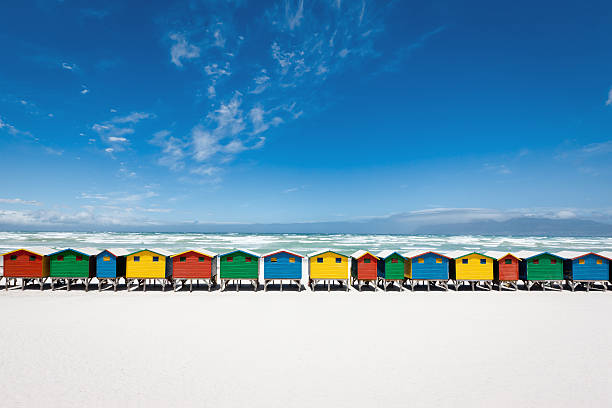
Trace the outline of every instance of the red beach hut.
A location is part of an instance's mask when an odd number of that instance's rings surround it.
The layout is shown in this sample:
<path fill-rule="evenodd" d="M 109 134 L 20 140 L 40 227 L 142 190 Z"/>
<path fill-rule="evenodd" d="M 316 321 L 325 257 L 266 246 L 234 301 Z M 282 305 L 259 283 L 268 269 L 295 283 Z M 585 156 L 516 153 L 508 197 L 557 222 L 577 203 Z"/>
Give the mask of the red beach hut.
<path fill-rule="evenodd" d="M 512 287 L 516 290 L 518 290 L 519 269 L 520 258 L 511 253 L 506 253 L 498 251 L 491 251 L 484 253 L 487 255 L 497 260 L 497 262 L 494 266 L 494 280 L 497 284 L 500 292 L 505 283 L 508 287 Z"/>
<path fill-rule="evenodd" d="M 5 288 L 8 290 L 10 280 L 16 281 L 20 278 L 23 290 L 29 281 L 35 282 L 38 281 L 41 291 L 44 287 L 45 280 L 49 277 L 49 259 L 48 255 L 55 251 L 50 248 L 38 247 L 40 248 L 22 248 L 8 252 L 2 255 L 4 267 L 4 276 L 6 281 Z"/>
<path fill-rule="evenodd" d="M 217 269 L 216 254 L 201 248 L 196 250 L 190 250 L 176 254 L 171 256 L 172 264 L 172 276 L 174 289 L 176 292 L 176 283 L 189 281 L 190 293 L 192 290 L 193 279 L 198 283 L 202 279 L 208 286 L 208 292 L 216 283 L 216 273 Z"/>
<path fill-rule="evenodd" d="M 374 288 L 376 291 L 377 273 L 377 263 L 379 258 L 369 252 L 363 250 L 359 250 L 352 254 L 353 261 L 351 264 L 351 278 L 353 285 L 356 281 L 359 286 L 360 292 L 363 284 L 369 285 L 370 282 L 374 283 Z"/>

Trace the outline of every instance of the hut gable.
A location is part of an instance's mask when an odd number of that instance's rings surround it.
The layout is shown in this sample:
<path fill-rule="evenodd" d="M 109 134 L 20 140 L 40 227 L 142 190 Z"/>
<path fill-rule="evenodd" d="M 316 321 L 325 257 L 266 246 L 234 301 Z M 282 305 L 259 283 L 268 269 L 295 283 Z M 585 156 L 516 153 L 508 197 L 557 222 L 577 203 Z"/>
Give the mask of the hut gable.
<path fill-rule="evenodd" d="M 220 255 L 220 278 L 225 279 L 258 279 L 259 273 L 259 263 L 260 255 L 253 252 L 241 249 L 237 249 L 227 253 Z"/>
<path fill-rule="evenodd" d="M 494 263 L 495 259 L 482 253 L 473 252 L 455 258 L 455 279 L 460 280 L 493 280 L 494 276 Z"/>
<path fill-rule="evenodd" d="M 351 274 L 355 279 L 360 280 L 375 280 L 377 277 L 377 271 L 379 258 L 367 251 L 359 250 L 352 254 L 351 256 L 353 259 L 351 263 Z"/>
<path fill-rule="evenodd" d="M 409 267 L 407 277 L 416 280 L 449 280 L 449 264 L 451 258 L 436 252 L 430 251 L 422 253 L 414 253 L 408 254 L 410 261 L 408 263 Z"/>
<path fill-rule="evenodd" d="M 96 277 L 101 278 L 109 279 L 125 276 L 125 256 L 130 252 L 122 248 L 115 248 L 113 249 L 106 249 L 96 255 Z"/>
<path fill-rule="evenodd" d="M 171 254 L 170 252 L 160 249 L 145 249 L 131 253 L 126 256 L 126 277 L 129 279 L 163 279 L 171 276 L 171 262 L 168 262 L 168 258 Z"/>
<path fill-rule="evenodd" d="M 521 279 L 526 280 L 564 280 L 563 271 L 563 258 L 557 255 L 547 252 L 536 254 L 523 259 L 520 272 Z"/>
<path fill-rule="evenodd" d="M 302 275 L 302 268 L 303 256 L 297 253 L 282 249 L 263 255 L 264 279 L 289 279 L 294 280 L 301 279 Z"/>
<path fill-rule="evenodd" d="M 208 279 L 216 274 L 216 254 L 206 250 L 189 250 L 171 256 L 173 277 L 179 279 Z"/>
<path fill-rule="evenodd" d="M 89 248 L 83 248 L 75 249 L 69 248 L 49 254 L 50 260 L 50 277 L 81 278 L 93 277 L 95 274 L 95 254 L 99 251 Z"/>
<path fill-rule="evenodd" d="M 50 259 L 47 255 L 54 251 L 50 249 L 27 249 L 23 248 L 8 252 L 3 254 L 4 276 L 18 278 L 41 278 L 49 276 L 49 271 Z"/>
<path fill-rule="evenodd" d="M 309 261 L 310 279 L 348 279 L 349 275 L 349 257 L 331 250 L 322 250 L 308 255 Z"/>
<path fill-rule="evenodd" d="M 405 257 L 396 251 L 390 250 L 386 250 L 378 253 L 379 260 L 377 266 L 377 275 L 384 279 L 391 279 L 395 280 L 404 279 L 409 273 L 410 269 Z"/>
<path fill-rule="evenodd" d="M 576 281 L 608 281 L 610 278 L 610 259 L 602 255 L 591 252 L 575 257 L 571 260 L 571 265 L 572 279 Z"/>

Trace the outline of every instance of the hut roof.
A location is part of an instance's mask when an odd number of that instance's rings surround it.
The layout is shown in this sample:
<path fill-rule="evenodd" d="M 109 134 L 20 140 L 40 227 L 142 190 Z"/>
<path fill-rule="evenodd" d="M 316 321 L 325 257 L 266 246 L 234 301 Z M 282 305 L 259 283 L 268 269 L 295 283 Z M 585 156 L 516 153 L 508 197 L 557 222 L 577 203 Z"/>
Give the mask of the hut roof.
<path fill-rule="evenodd" d="M 304 256 L 295 252 L 284 249 L 278 249 L 278 250 L 264 254 L 263 253 L 262 257 L 268 257 L 282 252 L 287 253 L 291 255 L 293 255 L 297 257 L 304 258 Z"/>
<path fill-rule="evenodd" d="M 40 256 L 44 256 L 49 255 L 55 252 L 56 250 L 52 248 L 48 247 L 29 247 L 25 248 L 20 248 L 12 250 L 3 254 L 2 255 L 2 256 L 11 254 L 15 252 L 23 250 Z"/>
<path fill-rule="evenodd" d="M 73 251 L 81 254 L 87 256 L 94 256 L 100 252 L 98 249 L 94 248 L 64 248 L 66 249 L 59 250 L 49 254 L 47 255 L 55 255 L 64 252 L 69 251 Z"/>
<path fill-rule="evenodd" d="M 537 252 L 533 253 L 533 251 L 520 251 L 520 252 L 516 254 L 519 255 L 522 259 L 527 260 L 528 260 L 535 257 L 543 255 L 548 255 L 561 259 L 565 259 L 562 256 L 548 252 Z M 524 255 L 525 256 L 520 256 L 520 255 Z"/>
<path fill-rule="evenodd" d="M 359 250 L 351 254 L 351 257 L 357 259 L 359 259 L 367 254 L 368 254 L 377 259 L 379 259 L 379 257 L 378 256 L 373 254 L 368 251 L 363 250 Z"/>
<path fill-rule="evenodd" d="M 465 253 L 467 252 L 459 250 L 457 251 L 452 251 L 448 252 L 449 256 L 455 259 L 462 258 L 471 255 L 476 255 L 483 256 L 490 259 L 496 260 L 496 258 L 481 252 L 471 252 Z"/>
<path fill-rule="evenodd" d="M 159 255 L 166 256 L 171 256 L 172 252 L 159 248 L 153 248 L 151 249 L 143 249 L 129 253 L 125 256 L 133 255 L 142 252 L 147 251 L 155 253 Z"/>
<path fill-rule="evenodd" d="M 242 252 L 253 256 L 259 258 L 261 257 L 261 255 L 252 251 L 238 248 L 237 248 L 233 250 L 222 254 L 219 254 L 220 257 L 222 257 L 238 252 Z"/>
<path fill-rule="evenodd" d="M 561 257 L 565 259 L 575 260 L 575 259 L 583 257 L 590 255 L 594 255 L 603 258 L 610 260 L 612 260 L 609 256 L 603 255 L 599 253 L 590 252 L 586 253 L 577 251 L 561 251 L 557 253 Z"/>
<path fill-rule="evenodd" d="M 383 250 L 378 253 L 377 256 L 382 259 L 385 259 L 394 254 L 395 254 L 399 255 L 402 259 L 406 259 L 406 257 L 398 252 L 399 251 L 389 250 Z"/>
<path fill-rule="evenodd" d="M 124 248 L 114 248 L 110 249 L 104 249 L 100 251 L 97 255 L 99 255 L 106 251 L 107 251 L 116 257 L 129 255 L 128 254 L 131 252 Z"/>
<path fill-rule="evenodd" d="M 316 256 L 329 252 L 333 253 L 340 256 L 348 258 L 348 256 L 337 252 L 330 249 L 325 249 L 317 251 L 308 254 L 308 257 L 312 257 Z"/>
<path fill-rule="evenodd" d="M 448 259 L 452 259 L 452 258 L 448 256 L 438 252 L 432 251 L 427 251 L 420 250 L 416 251 L 411 251 L 403 255 L 407 258 L 413 258 L 422 256 L 428 254 L 432 254 L 443 257 Z"/>
<path fill-rule="evenodd" d="M 520 257 L 512 253 L 503 251 L 486 251 L 485 254 L 497 260 L 504 258 L 509 255 L 514 258 L 516 259 L 520 259 Z"/>
<path fill-rule="evenodd" d="M 195 252 L 199 254 L 213 258 L 217 255 L 216 253 L 200 248 L 196 248 L 198 249 L 193 249 L 185 250 L 181 252 L 171 255 L 172 258 L 182 255 L 189 252 Z"/>

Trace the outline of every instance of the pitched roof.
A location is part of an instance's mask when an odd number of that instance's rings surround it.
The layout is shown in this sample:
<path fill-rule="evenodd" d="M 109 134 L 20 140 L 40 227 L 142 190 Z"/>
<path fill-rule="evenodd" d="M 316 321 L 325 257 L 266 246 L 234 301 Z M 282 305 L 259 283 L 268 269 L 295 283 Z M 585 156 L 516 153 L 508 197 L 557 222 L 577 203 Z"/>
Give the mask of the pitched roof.
<path fill-rule="evenodd" d="M 150 249 L 143 249 L 127 254 L 127 256 L 129 256 L 146 251 L 152 252 L 163 256 L 171 256 L 172 252 L 169 251 L 164 249 L 158 248 L 152 248 Z"/>
<path fill-rule="evenodd" d="M 378 253 L 377 256 L 382 259 L 385 259 L 394 254 L 395 254 L 399 255 L 402 259 L 406 259 L 406 257 L 397 251 L 391 250 L 383 250 Z"/>
<path fill-rule="evenodd" d="M 253 256 L 259 258 L 261 257 L 261 255 L 252 251 L 238 248 L 237 248 L 233 250 L 222 254 L 219 254 L 220 257 L 222 257 L 238 252 L 242 252 Z"/>
<path fill-rule="evenodd" d="M 304 256 L 298 253 L 284 249 L 280 249 L 261 255 L 261 256 L 265 258 L 282 252 L 292 255 L 296 256 L 297 257 L 304 258 Z"/>
<path fill-rule="evenodd" d="M 509 252 L 501 251 L 486 251 L 485 254 L 497 260 L 504 258 L 509 255 L 515 258 L 516 259 L 520 259 L 520 257 L 515 254 Z"/>
<path fill-rule="evenodd" d="M 359 250 L 351 254 L 351 257 L 357 259 L 359 259 L 367 254 L 368 254 L 377 259 L 379 259 L 379 257 L 367 251 L 363 250 Z"/>
<path fill-rule="evenodd" d="M 92 248 L 66 248 L 54 252 L 47 255 L 55 255 L 63 252 L 70 251 L 76 252 L 86 256 L 94 256 L 100 252 L 98 249 Z"/>
<path fill-rule="evenodd" d="M 174 254 L 170 256 L 173 258 L 184 254 L 190 252 L 195 252 L 199 254 L 213 258 L 214 258 L 217 254 L 211 251 L 209 251 L 205 249 L 199 248 L 195 248 L 197 249 L 189 249 L 178 253 L 174 253 Z"/>
<path fill-rule="evenodd" d="M 104 249 L 100 251 L 97 255 L 99 255 L 106 251 L 107 251 L 116 257 L 125 256 L 129 254 L 130 253 L 127 249 L 123 248 L 113 248 L 111 249 Z"/>
<path fill-rule="evenodd" d="M 546 252 L 541 252 L 537 253 L 534 255 L 528 256 L 523 258 L 524 260 L 528 260 L 542 255 L 548 255 L 561 259 L 565 259 L 561 256 L 548 252 L 544 251 Z"/>
<path fill-rule="evenodd" d="M 466 253 L 463 251 L 452 251 L 457 255 L 452 257 L 455 259 L 457 259 L 465 257 L 471 255 L 476 255 L 483 256 L 490 259 L 495 259 L 493 260 L 497 259 L 493 257 L 485 254 L 481 252 L 472 252 Z"/>
<path fill-rule="evenodd" d="M 3 254 L 2 255 L 2 256 L 11 254 L 12 253 L 23 250 L 40 256 L 44 256 L 49 255 L 55 252 L 56 250 L 52 248 L 48 247 L 29 247 L 25 248 L 20 248 L 12 250 Z"/>
<path fill-rule="evenodd" d="M 348 258 L 348 256 L 337 252 L 330 249 L 324 249 L 322 250 L 313 252 L 309 254 L 308 253 L 308 257 L 312 257 L 316 256 L 329 252 L 333 253 L 340 256 Z"/>
<path fill-rule="evenodd" d="M 424 252 L 421 250 L 417 251 L 413 251 L 409 252 L 404 255 L 405 257 L 410 259 L 428 254 L 432 254 L 443 257 L 448 259 L 452 259 L 452 258 L 448 256 L 438 252 L 432 251 L 426 251 Z"/>
<path fill-rule="evenodd" d="M 605 252 L 600 253 L 590 252 L 586 253 L 577 251 L 561 251 L 557 253 L 561 258 L 574 260 L 578 258 L 581 258 L 586 256 L 591 255 L 597 256 L 605 259 L 612 260 L 610 256 L 606 256 Z M 611 253 L 607 255 L 612 255 L 612 253 Z"/>

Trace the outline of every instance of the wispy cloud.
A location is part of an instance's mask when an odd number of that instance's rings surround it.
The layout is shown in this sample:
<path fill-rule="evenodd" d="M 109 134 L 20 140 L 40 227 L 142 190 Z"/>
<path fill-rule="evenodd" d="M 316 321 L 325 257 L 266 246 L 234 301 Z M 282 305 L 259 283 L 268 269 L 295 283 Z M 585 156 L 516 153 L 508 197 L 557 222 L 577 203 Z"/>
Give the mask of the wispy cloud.
<path fill-rule="evenodd" d="M 85 95 L 89 93 L 91 91 L 84 85 L 83 84 L 81 91 L 79 92 L 83 95 Z"/>
<path fill-rule="evenodd" d="M 611 88 L 608 93 L 608 97 L 605 103 L 606 106 L 608 106 L 612 105 L 612 88 Z"/>
<path fill-rule="evenodd" d="M 183 60 L 188 60 L 196 58 L 200 56 L 200 48 L 188 42 L 184 34 L 180 33 L 171 33 L 169 37 L 174 43 L 171 47 L 171 62 L 178 67 L 183 67 Z"/>
<path fill-rule="evenodd" d="M 94 124 L 91 129 L 98 134 L 102 141 L 111 146 L 104 149 L 106 153 L 113 153 L 123 151 L 130 142 L 128 136 L 135 133 L 134 125 L 145 119 L 151 119 L 156 117 L 154 114 L 145 112 L 133 112 L 124 116 L 116 116 L 109 120 L 101 123 Z"/>
<path fill-rule="evenodd" d="M 102 19 L 106 17 L 110 14 L 110 10 L 101 9 L 97 9 L 87 8 L 81 10 L 81 14 L 85 17 L 89 17 L 98 19 Z"/>
<path fill-rule="evenodd" d="M 77 69 L 78 68 L 76 64 L 66 63 L 68 62 L 62 62 L 61 64 L 62 68 L 66 70 L 73 71 Z"/>
<path fill-rule="evenodd" d="M 446 26 L 439 26 L 434 29 L 423 34 L 415 40 L 406 46 L 399 49 L 395 52 L 395 54 L 385 66 L 383 71 L 396 71 L 400 69 L 402 63 L 409 57 L 417 50 L 424 47 L 427 41 L 438 34 L 446 30 Z"/>
<path fill-rule="evenodd" d="M 18 204 L 23 205 L 38 206 L 42 204 L 38 201 L 32 200 L 27 200 L 19 198 L 0 198 L 0 203 L 7 204 Z"/>

